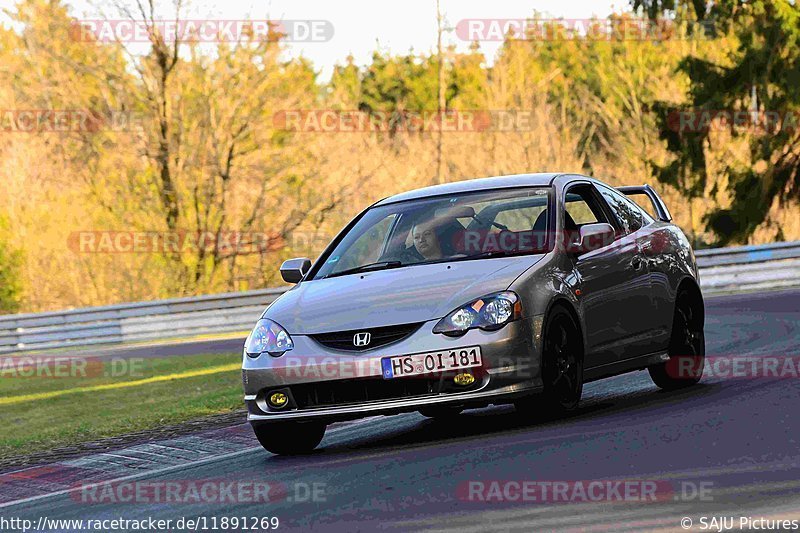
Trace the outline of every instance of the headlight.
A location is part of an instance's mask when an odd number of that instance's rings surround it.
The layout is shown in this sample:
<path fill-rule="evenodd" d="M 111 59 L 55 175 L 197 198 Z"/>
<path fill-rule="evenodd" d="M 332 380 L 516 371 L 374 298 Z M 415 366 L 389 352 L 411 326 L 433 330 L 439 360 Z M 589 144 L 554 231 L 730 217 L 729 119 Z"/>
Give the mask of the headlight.
<path fill-rule="evenodd" d="M 518 297 L 514 292 L 505 291 L 485 296 L 459 308 L 453 311 L 438 322 L 432 332 L 441 333 L 450 336 L 457 336 L 466 333 L 469 329 L 478 328 L 491 331 L 499 329 L 509 322 L 521 317 L 521 305 Z"/>
<path fill-rule="evenodd" d="M 269 353 L 272 357 L 280 357 L 285 352 L 293 349 L 293 341 L 288 332 L 281 326 L 272 320 L 266 319 L 260 319 L 248 337 L 245 343 L 245 351 L 249 357 L 255 358 L 265 352 Z"/>

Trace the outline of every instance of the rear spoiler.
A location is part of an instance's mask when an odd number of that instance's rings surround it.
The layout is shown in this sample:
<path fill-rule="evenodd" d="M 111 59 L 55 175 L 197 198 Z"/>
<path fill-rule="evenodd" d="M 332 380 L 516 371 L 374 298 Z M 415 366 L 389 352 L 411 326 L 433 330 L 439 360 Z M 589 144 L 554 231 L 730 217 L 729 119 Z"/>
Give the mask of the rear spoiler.
<path fill-rule="evenodd" d="M 626 195 L 636 195 L 643 194 L 647 196 L 652 204 L 659 220 L 666 222 L 671 222 L 672 218 L 670 213 L 663 201 L 654 189 L 648 185 L 640 185 L 638 186 L 627 186 L 617 187 L 617 190 Z"/>

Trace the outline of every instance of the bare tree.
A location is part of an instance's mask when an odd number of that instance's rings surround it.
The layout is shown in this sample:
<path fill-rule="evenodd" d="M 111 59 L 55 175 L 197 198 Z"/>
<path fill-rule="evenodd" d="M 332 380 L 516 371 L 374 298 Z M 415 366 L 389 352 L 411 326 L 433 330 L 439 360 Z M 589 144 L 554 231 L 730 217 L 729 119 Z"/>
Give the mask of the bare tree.
<path fill-rule="evenodd" d="M 437 163 L 436 176 L 436 183 L 443 183 L 445 179 L 444 174 L 443 141 L 443 130 L 444 114 L 446 110 L 445 62 L 444 60 L 442 38 L 443 40 L 443 17 L 440 6 L 440 0 L 436 0 L 437 24 L 437 51 L 438 73 L 438 87 L 437 114 L 439 125 L 437 136 L 436 159 Z"/>

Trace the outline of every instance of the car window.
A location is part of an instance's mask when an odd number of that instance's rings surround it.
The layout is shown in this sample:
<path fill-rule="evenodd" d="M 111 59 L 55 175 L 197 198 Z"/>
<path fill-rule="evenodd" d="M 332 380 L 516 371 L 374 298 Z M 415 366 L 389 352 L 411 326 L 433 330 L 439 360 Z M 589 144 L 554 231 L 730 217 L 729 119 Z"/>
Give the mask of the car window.
<path fill-rule="evenodd" d="M 638 203 L 636 204 L 639 209 L 641 213 L 643 222 L 643 226 L 649 225 L 655 221 L 655 218 L 646 210 L 640 205 Z"/>
<path fill-rule="evenodd" d="M 598 218 L 593 212 L 586 201 L 581 197 L 577 195 L 569 195 L 567 200 L 566 209 L 567 213 L 571 216 L 572 220 L 579 226 L 598 222 Z"/>
<path fill-rule="evenodd" d="M 651 200 L 645 193 L 633 193 L 631 194 L 626 194 L 625 198 L 634 203 L 635 203 L 642 213 L 643 217 L 644 225 L 647 225 L 653 222 L 658 218 Z"/>
<path fill-rule="evenodd" d="M 405 245 L 408 249 L 415 247 L 414 240 L 416 235 L 418 241 L 420 237 L 414 230 L 414 220 L 409 221 L 409 217 L 405 217 L 406 224 L 397 228 L 397 234 L 405 234 Z M 450 224 L 450 232 L 454 234 L 458 234 L 458 232 L 462 232 L 470 219 L 462 217 L 454 217 Z M 388 246 L 386 252 L 391 253 L 392 246 Z M 428 230 L 426 234 L 430 235 L 432 231 Z"/>
<path fill-rule="evenodd" d="M 319 267 L 312 271 L 309 280 L 385 268 L 397 268 L 433 262 L 476 259 L 496 256 L 533 254 L 547 251 L 546 211 L 551 197 L 549 187 L 532 187 L 470 192 L 430 197 L 375 206 L 364 213 L 338 241 L 331 251 L 320 258 Z"/>
<path fill-rule="evenodd" d="M 583 225 L 601 222 L 608 222 L 607 218 L 591 189 L 588 185 L 583 184 L 581 185 L 573 186 L 569 188 L 565 197 L 565 230 L 576 229 Z"/>
<path fill-rule="evenodd" d="M 623 194 L 604 186 L 599 186 L 599 190 L 614 214 L 621 224 L 624 234 L 628 234 L 632 232 L 636 231 L 642 227 L 642 211 L 636 204 L 624 196 Z"/>
<path fill-rule="evenodd" d="M 517 232 L 530 230 L 536 222 L 539 216 L 545 212 L 547 206 L 512 207 L 499 211 L 494 218 L 493 222 L 508 229 L 506 230 Z"/>
<path fill-rule="evenodd" d="M 390 230 L 396 218 L 396 214 L 392 214 L 377 222 L 355 240 L 350 248 L 350 252 L 341 260 L 339 268 L 343 269 L 352 268 L 361 264 L 376 262 L 381 255 Z"/>

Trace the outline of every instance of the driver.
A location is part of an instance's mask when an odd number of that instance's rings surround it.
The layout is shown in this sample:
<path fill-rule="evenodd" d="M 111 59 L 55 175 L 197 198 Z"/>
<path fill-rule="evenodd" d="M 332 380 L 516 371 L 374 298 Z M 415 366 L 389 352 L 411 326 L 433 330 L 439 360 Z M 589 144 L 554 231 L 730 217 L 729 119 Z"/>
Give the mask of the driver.
<path fill-rule="evenodd" d="M 424 261 L 433 261 L 445 258 L 448 254 L 446 248 L 443 244 L 441 239 L 447 224 L 451 219 L 440 217 L 427 217 L 415 223 L 411 229 L 412 244 L 407 249 L 404 242 L 398 243 L 393 251 L 381 257 L 380 261 L 400 261 L 404 264 L 412 264 Z"/>
<path fill-rule="evenodd" d="M 424 260 L 437 260 L 443 258 L 444 256 L 439 238 L 439 231 L 445 221 L 441 219 L 433 218 L 415 224 L 412 228 L 412 235 L 414 247 Z"/>

